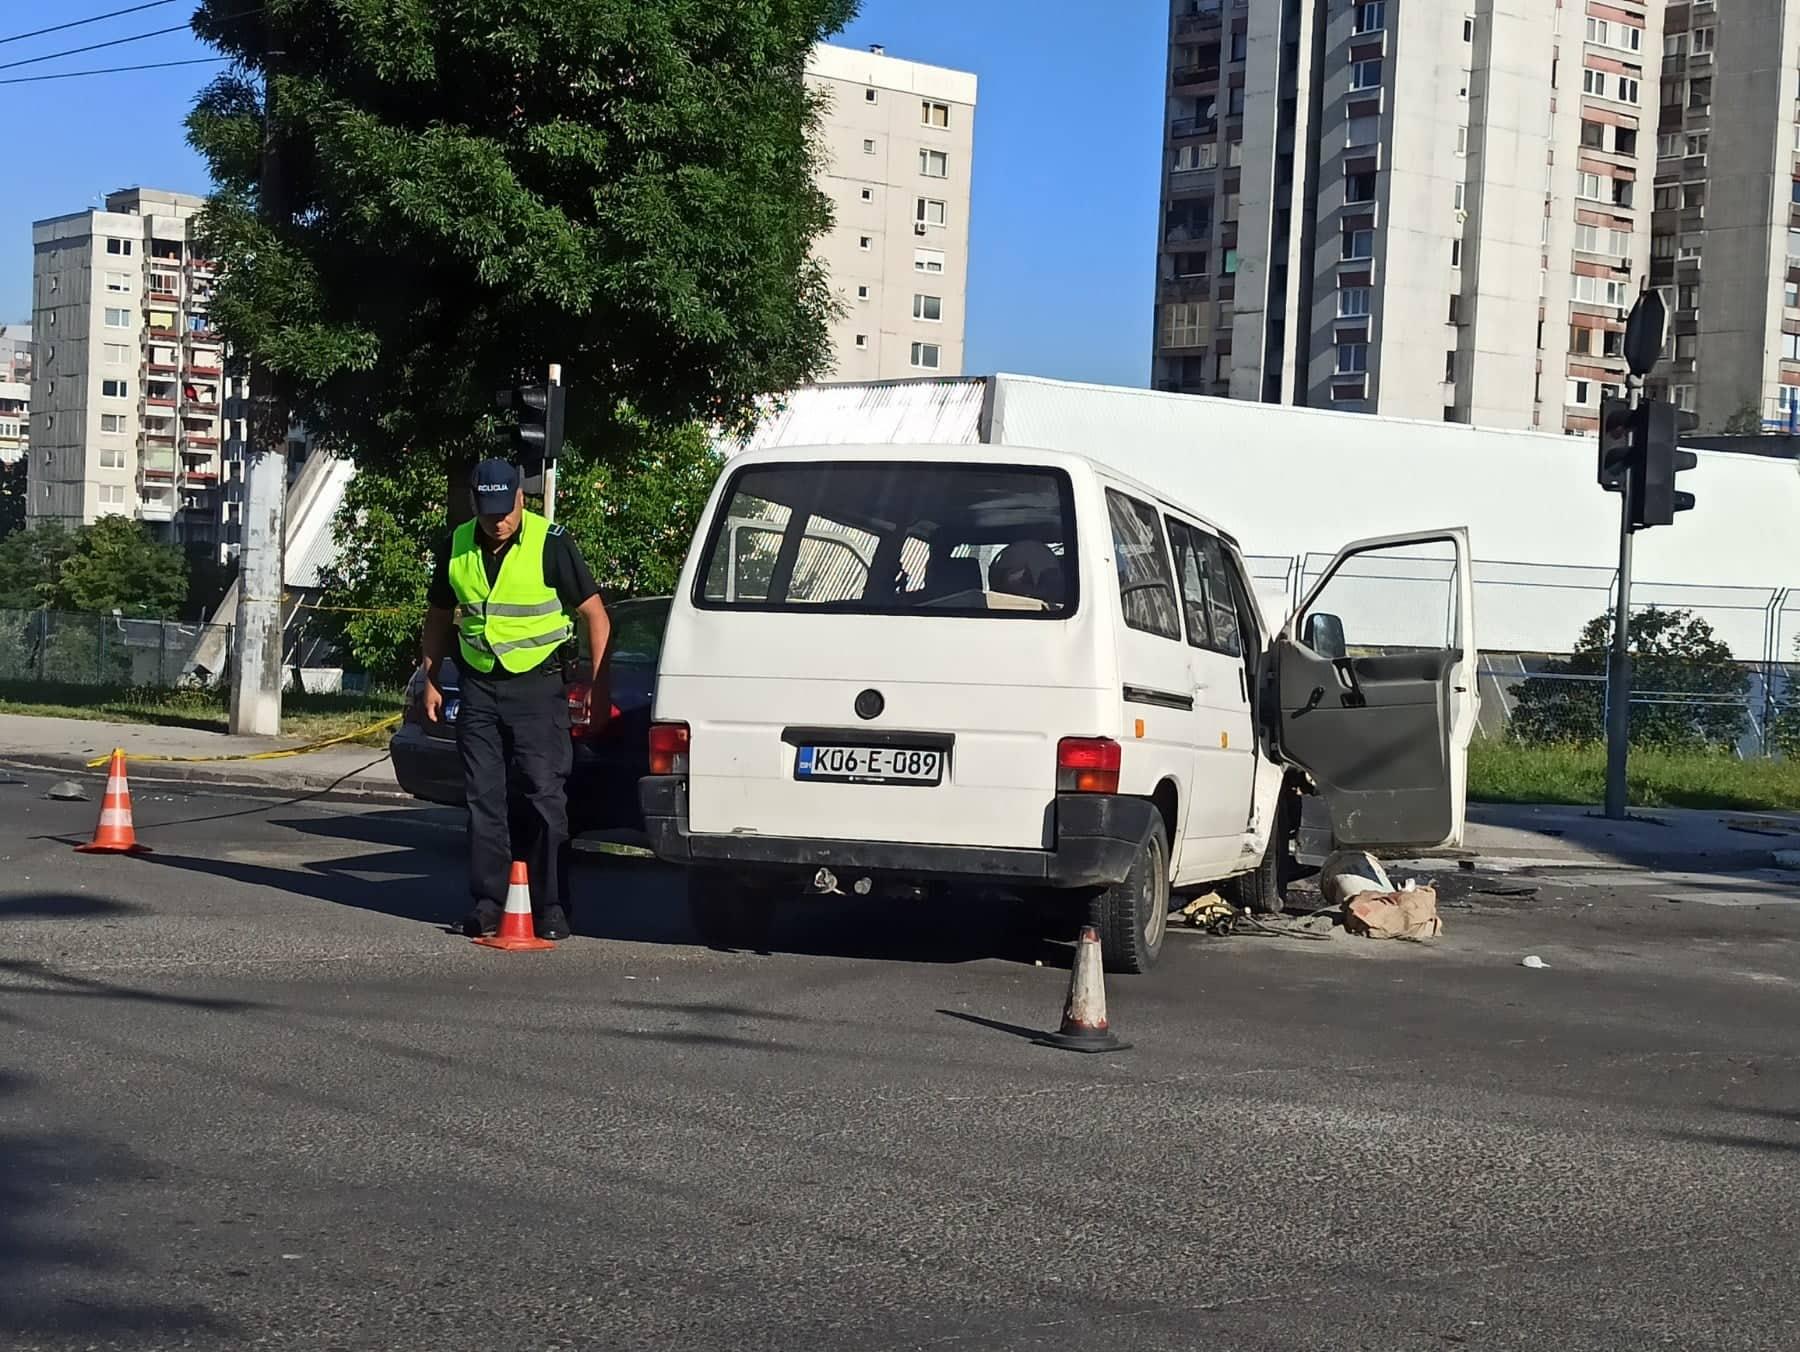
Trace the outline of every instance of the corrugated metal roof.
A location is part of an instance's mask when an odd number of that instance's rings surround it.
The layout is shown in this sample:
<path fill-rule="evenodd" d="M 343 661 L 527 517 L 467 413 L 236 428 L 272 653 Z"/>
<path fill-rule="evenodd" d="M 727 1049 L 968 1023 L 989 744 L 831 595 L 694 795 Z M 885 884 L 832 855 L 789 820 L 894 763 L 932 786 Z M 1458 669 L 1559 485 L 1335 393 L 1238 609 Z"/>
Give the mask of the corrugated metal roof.
<path fill-rule="evenodd" d="M 838 445 L 865 442 L 904 444 L 978 444 L 982 438 L 983 411 L 988 391 L 988 380 L 980 377 L 941 378 L 806 386 L 768 401 L 768 413 L 750 439 L 722 439 L 717 446 L 727 457 L 743 451 L 791 445 Z"/>
<path fill-rule="evenodd" d="M 289 514 L 284 565 L 286 585 L 290 588 L 315 589 L 321 586 L 321 575 L 337 558 L 337 547 L 332 524 L 355 470 L 353 462 L 315 451 L 289 495 Z M 308 475 L 317 477 L 309 484 Z"/>

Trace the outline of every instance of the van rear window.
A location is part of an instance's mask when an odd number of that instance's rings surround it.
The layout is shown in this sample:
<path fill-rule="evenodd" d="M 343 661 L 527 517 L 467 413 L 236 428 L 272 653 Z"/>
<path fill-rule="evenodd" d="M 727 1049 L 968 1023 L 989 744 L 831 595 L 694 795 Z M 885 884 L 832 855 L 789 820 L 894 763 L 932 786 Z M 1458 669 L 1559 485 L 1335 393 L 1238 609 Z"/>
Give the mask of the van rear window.
<path fill-rule="evenodd" d="M 1065 472 L 1038 467 L 930 462 L 810 462 L 746 467 L 733 476 L 711 529 L 694 603 L 705 608 L 823 611 L 860 614 L 915 612 L 936 615 L 1059 619 L 1075 612 L 1079 589 L 1072 489 Z"/>

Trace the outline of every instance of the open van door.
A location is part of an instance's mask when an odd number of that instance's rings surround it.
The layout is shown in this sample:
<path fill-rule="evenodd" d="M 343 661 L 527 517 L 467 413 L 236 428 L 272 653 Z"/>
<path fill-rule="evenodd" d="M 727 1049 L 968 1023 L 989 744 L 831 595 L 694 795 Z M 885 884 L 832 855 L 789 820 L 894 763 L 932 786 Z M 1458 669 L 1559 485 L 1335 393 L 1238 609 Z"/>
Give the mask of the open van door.
<path fill-rule="evenodd" d="M 1271 646 L 1269 684 L 1276 703 L 1272 729 L 1280 758 L 1309 772 L 1327 806 L 1336 844 L 1359 847 L 1456 845 L 1462 840 L 1467 788 L 1467 751 L 1476 725 L 1477 693 L 1470 545 L 1465 528 L 1366 539 L 1347 546 L 1334 557 Z"/>

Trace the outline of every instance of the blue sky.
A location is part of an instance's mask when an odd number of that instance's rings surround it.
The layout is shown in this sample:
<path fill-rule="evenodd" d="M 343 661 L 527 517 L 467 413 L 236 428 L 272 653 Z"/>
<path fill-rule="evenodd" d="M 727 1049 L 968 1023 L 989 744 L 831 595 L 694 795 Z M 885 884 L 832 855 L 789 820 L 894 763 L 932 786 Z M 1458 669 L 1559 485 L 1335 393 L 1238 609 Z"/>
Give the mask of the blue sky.
<path fill-rule="evenodd" d="M 1167 13 L 1165 0 L 864 0 L 863 14 L 837 41 L 850 46 L 881 42 L 891 55 L 972 70 L 979 75 L 967 362 L 969 372 L 1003 370 L 1132 385 L 1147 383 Z M 0 194 L 0 321 L 29 318 L 31 221 L 92 206 L 110 189 L 137 184 L 201 193 L 208 187 L 207 173 L 183 140 L 182 118 L 212 68 L 194 66 L 35 84 L 0 84 L 0 115 L 10 127 L 6 190 Z M 179 23 L 188 5 L 177 3 L 69 32 L 0 46 L 0 64 Z M 1 78 L 207 55 L 187 33 L 174 33 L 111 49 L 5 70 Z M 67 0 L 55 6 L 8 6 L 0 38 L 53 21 L 122 8 L 129 0 Z M 35 109 L 53 101 L 57 115 L 40 123 Z"/>

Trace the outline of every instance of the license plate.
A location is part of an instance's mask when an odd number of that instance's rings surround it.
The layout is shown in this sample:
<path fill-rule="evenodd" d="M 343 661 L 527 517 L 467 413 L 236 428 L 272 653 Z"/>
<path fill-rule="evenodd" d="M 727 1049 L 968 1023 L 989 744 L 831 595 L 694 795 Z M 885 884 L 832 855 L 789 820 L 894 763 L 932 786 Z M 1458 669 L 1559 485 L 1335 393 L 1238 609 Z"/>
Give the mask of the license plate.
<path fill-rule="evenodd" d="M 872 784 L 939 785 L 944 777 L 945 752 L 935 749 L 834 746 L 806 746 L 798 749 L 795 774 L 798 780 Z"/>
<path fill-rule="evenodd" d="M 443 708 L 443 718 L 445 722 L 454 723 L 457 719 L 460 712 L 460 699 L 452 698 L 445 701 Z"/>

